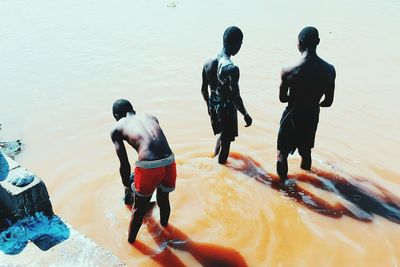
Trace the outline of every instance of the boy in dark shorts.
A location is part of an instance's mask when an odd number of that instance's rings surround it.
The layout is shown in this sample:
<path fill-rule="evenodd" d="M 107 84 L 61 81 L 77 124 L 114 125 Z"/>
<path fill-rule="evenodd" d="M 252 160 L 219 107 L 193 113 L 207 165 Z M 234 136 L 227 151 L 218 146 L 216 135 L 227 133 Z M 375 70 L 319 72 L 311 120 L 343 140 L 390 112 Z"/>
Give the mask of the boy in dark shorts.
<path fill-rule="evenodd" d="M 306 27 L 298 34 L 298 48 L 301 53 L 301 59 L 291 66 L 283 68 L 281 75 L 281 81 L 279 98 L 282 103 L 289 103 L 282 115 L 277 143 L 277 173 L 283 182 L 287 181 L 288 164 L 287 159 L 289 153 L 292 155 L 297 148 L 302 158 L 301 164 L 301 168 L 305 170 L 310 170 L 312 161 L 311 156 L 311 150 L 314 146 L 314 142 L 319 118 L 320 107 L 330 107 L 333 101 L 336 75 L 334 67 L 319 57 L 316 52 L 316 48 L 320 41 L 317 28 L 311 27 Z M 325 96 L 323 101 L 320 102 L 322 96 Z"/>
<path fill-rule="evenodd" d="M 247 127 L 252 124 L 252 119 L 245 108 L 239 90 L 239 68 L 233 64 L 230 57 L 237 54 L 240 50 L 243 38 L 243 32 L 238 28 L 233 26 L 226 29 L 223 36 L 223 49 L 216 57 L 206 62 L 203 67 L 202 76 L 202 85 L 201 90 L 204 100 L 206 101 L 213 131 L 215 135 L 220 134 L 215 147 L 215 156 L 219 154 L 218 163 L 225 164 L 229 155 L 230 145 L 238 135 L 238 127 L 237 110 L 243 115 Z M 210 95 L 207 88 L 210 87 Z"/>

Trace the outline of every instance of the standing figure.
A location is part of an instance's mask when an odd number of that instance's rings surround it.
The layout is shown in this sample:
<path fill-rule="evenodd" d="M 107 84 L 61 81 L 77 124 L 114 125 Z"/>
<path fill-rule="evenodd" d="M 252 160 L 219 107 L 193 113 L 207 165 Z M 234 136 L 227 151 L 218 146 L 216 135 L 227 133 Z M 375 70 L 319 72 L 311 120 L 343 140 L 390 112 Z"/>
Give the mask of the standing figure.
<path fill-rule="evenodd" d="M 301 58 L 291 66 L 282 69 L 279 98 L 282 103 L 288 103 L 288 104 L 281 117 L 277 143 L 277 173 L 283 182 L 287 181 L 288 165 L 287 158 L 289 153 L 292 155 L 297 148 L 301 158 L 301 168 L 305 170 L 310 170 L 312 161 L 311 156 L 311 150 L 314 146 L 314 142 L 319 118 L 320 107 L 330 107 L 333 101 L 336 75 L 334 67 L 319 57 L 316 52 L 316 48 L 320 41 L 318 30 L 313 27 L 306 27 L 298 34 L 298 48 L 301 54 Z M 324 95 L 323 101 L 320 101 Z"/>
<path fill-rule="evenodd" d="M 202 72 L 202 85 L 201 90 L 203 97 L 207 104 L 208 110 L 211 120 L 211 124 L 215 135 L 220 134 L 217 140 L 215 151 L 215 156 L 219 154 L 218 163 L 225 164 L 229 155 L 230 145 L 238 135 L 238 128 L 237 109 L 243 115 L 247 127 L 252 124 L 252 119 L 245 108 L 239 90 L 239 68 L 233 64 L 230 57 L 237 54 L 241 47 L 243 39 L 243 32 L 238 28 L 233 26 L 226 29 L 223 36 L 223 49 L 215 58 L 211 59 L 205 63 Z M 210 87 L 210 95 L 207 88 Z"/>
<path fill-rule="evenodd" d="M 111 138 L 116 150 L 117 155 L 120 161 L 120 173 L 123 183 L 127 189 L 134 191 L 134 199 L 133 212 L 130 223 L 128 242 L 133 243 L 142 224 L 143 218 L 149 207 L 150 200 L 154 191 L 157 190 L 157 203 L 160 209 L 160 221 L 162 226 L 167 226 L 170 213 L 169 193 L 175 189 L 176 175 L 176 166 L 174 156 L 172 152 L 156 117 L 148 114 L 136 114 L 130 102 L 124 99 L 119 99 L 113 103 L 113 115 L 117 122 L 114 126 L 111 132 Z M 131 176 L 131 169 L 124 144 L 124 140 L 138 152 L 138 158 L 132 181 Z"/>

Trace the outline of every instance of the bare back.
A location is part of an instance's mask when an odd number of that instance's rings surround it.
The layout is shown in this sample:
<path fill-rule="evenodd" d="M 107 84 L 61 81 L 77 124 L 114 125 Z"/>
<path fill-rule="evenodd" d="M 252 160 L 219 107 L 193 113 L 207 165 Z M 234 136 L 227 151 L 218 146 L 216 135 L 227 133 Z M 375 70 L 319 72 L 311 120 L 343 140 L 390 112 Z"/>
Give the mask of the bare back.
<path fill-rule="evenodd" d="M 203 67 L 203 77 L 206 81 L 209 86 L 211 91 L 216 91 L 216 89 L 218 85 L 217 72 L 218 64 L 218 60 L 215 58 L 213 58 L 206 62 Z"/>
<path fill-rule="evenodd" d="M 282 102 L 288 102 L 289 106 L 298 107 L 307 107 L 330 106 L 333 100 L 333 95 L 335 76 L 335 71 L 334 67 L 319 57 L 316 55 L 308 55 L 302 56 L 300 60 L 292 66 L 283 69 L 282 76 L 281 95 L 287 95 L 286 101 L 282 101 L 282 96 L 281 99 Z M 324 101 L 320 103 L 321 98 L 325 95 Z"/>
<path fill-rule="evenodd" d="M 160 126 L 156 117 L 146 114 L 141 114 L 137 115 L 129 115 L 117 122 L 115 130 L 119 132 L 123 140 L 126 141 L 137 151 L 139 160 L 148 160 L 146 161 L 161 159 L 165 158 L 172 154 L 172 152 L 169 146 L 166 138 Z"/>

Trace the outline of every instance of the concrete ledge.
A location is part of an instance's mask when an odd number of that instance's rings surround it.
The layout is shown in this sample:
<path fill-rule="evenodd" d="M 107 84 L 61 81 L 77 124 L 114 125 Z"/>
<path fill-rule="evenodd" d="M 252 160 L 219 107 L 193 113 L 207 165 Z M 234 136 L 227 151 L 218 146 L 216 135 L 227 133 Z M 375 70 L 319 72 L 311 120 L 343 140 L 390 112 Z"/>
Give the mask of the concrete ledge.
<path fill-rule="evenodd" d="M 100 247 L 94 242 L 64 222 L 59 217 L 54 215 L 46 186 L 40 178 L 28 170 L 22 167 L 14 160 L 0 152 L 0 267 L 7 266 L 108 266 L 126 266 L 118 258 Z"/>
<path fill-rule="evenodd" d="M 48 266 L 104 266 L 110 267 L 125 266 L 116 256 L 98 246 L 95 242 L 85 236 L 73 228 L 68 223 L 67 225 L 70 231 L 70 237 L 66 240 L 46 251 L 41 250 L 31 242 L 29 242 L 25 249 L 19 255 L 6 255 L 0 251 L 0 266 L 10 266 L 14 267 L 31 266 L 37 267 Z"/>
<path fill-rule="evenodd" d="M 40 211 L 47 215 L 53 215 L 52 205 L 51 204 L 46 186 L 40 178 L 26 169 L 21 167 L 18 163 L 5 155 L 0 153 L 0 166 L 1 170 L 0 189 L 0 198 L 1 208 L 4 213 L 8 214 L 7 218 L 10 222 L 14 222 L 27 216 L 32 215 Z"/>
<path fill-rule="evenodd" d="M 0 152 L 0 178 L 5 176 L 10 171 L 20 166 L 18 163 L 6 155 Z M 0 179 L 0 180 L 4 180 L 2 179 Z"/>

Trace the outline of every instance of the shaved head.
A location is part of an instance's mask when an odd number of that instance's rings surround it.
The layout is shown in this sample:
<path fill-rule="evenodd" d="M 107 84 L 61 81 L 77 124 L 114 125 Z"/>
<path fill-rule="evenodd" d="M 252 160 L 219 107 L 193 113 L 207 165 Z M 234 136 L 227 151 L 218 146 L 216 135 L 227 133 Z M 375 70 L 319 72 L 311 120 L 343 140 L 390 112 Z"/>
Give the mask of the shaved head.
<path fill-rule="evenodd" d="M 223 38 L 223 44 L 230 54 L 235 55 L 240 49 L 243 39 L 243 34 L 241 30 L 237 27 L 236 26 L 232 26 L 228 28 L 224 31 Z"/>
<path fill-rule="evenodd" d="M 299 42 L 305 47 L 311 47 L 316 46 L 318 45 L 320 40 L 318 30 L 314 27 L 310 26 L 302 29 L 299 34 L 298 37 Z"/>
<path fill-rule="evenodd" d="M 128 100 L 124 99 L 118 99 L 113 103 L 113 107 L 112 108 L 113 114 L 116 120 L 118 120 L 125 116 L 130 112 L 135 113 L 131 104 Z"/>
<path fill-rule="evenodd" d="M 231 26 L 225 30 L 223 37 L 224 44 L 234 45 L 235 44 L 239 42 L 242 42 L 243 38 L 243 34 L 241 30 L 237 27 L 235 26 Z"/>

